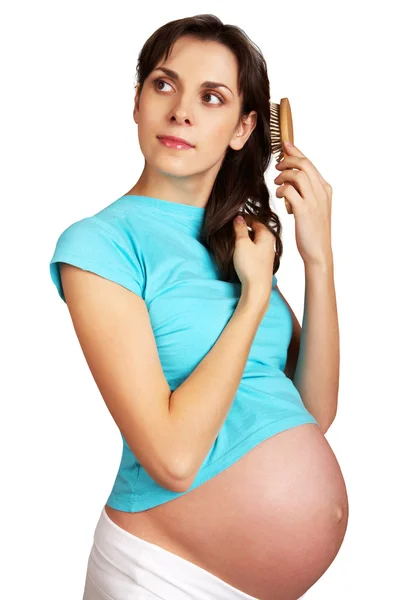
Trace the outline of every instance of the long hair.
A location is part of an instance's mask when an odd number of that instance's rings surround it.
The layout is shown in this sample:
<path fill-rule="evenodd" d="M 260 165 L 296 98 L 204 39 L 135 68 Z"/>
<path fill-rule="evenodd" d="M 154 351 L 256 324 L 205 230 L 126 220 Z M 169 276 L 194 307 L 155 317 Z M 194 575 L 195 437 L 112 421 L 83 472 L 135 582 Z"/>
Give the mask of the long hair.
<path fill-rule="evenodd" d="M 136 69 L 137 85 L 139 85 L 139 100 L 144 81 L 162 58 L 168 59 L 175 41 L 183 35 L 190 35 L 202 40 L 211 40 L 223 44 L 233 52 L 238 62 L 239 77 L 238 86 L 240 95 L 243 91 L 243 98 L 238 125 L 242 117 L 247 115 L 254 109 L 257 113 L 257 124 L 241 150 L 236 151 L 228 147 L 205 208 L 205 216 L 201 234 L 201 241 L 214 256 L 223 281 L 240 282 L 233 264 L 233 257 L 236 241 L 233 220 L 238 214 L 245 212 L 249 213 L 266 226 L 275 237 L 275 253 L 273 275 L 278 270 L 283 249 L 281 238 L 281 223 L 277 214 L 272 211 L 269 203 L 270 195 L 264 179 L 264 174 L 271 160 L 272 149 L 270 129 L 270 88 L 265 59 L 260 50 L 239 27 L 224 23 L 213 14 L 202 14 L 169 22 L 159 28 L 148 38 L 140 52 Z M 249 236 L 254 239 L 253 231 Z"/>

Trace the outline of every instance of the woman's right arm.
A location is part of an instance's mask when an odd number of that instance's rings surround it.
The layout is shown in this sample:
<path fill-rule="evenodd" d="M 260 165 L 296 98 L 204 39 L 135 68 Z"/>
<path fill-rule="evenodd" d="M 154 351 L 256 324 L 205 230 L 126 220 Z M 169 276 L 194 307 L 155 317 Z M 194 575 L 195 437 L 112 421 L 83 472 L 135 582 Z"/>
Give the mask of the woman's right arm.
<path fill-rule="evenodd" d="M 275 237 L 264 225 L 254 219 L 251 215 L 247 215 L 246 222 L 238 223 L 234 221 L 234 229 L 236 238 L 233 259 L 234 266 L 242 285 L 240 299 L 234 313 L 210 351 L 187 378 L 171 395 L 169 407 L 173 430 L 179 443 L 175 471 L 184 491 L 190 487 L 221 429 L 231 407 L 241 380 L 255 335 L 269 304 L 272 285 L 272 272 L 275 254 Z M 252 242 L 248 230 L 248 223 L 252 227 L 255 234 Z"/>
<path fill-rule="evenodd" d="M 255 334 L 268 306 L 272 284 L 273 244 L 266 229 L 259 232 L 257 245 L 250 240 L 246 226 L 239 227 L 235 267 L 242 282 L 242 293 L 234 313 L 210 351 L 181 385 L 172 394 L 164 374 L 145 301 L 141 297 L 122 286 L 96 274 L 67 263 L 60 263 L 60 272 L 65 298 L 77 337 L 90 370 L 108 409 L 131 450 L 147 473 L 160 485 L 172 491 L 181 492 L 189 488 L 221 429 L 231 407 L 241 380 Z"/>
<path fill-rule="evenodd" d="M 182 492 L 190 487 L 221 429 L 231 408 L 241 380 L 255 335 L 268 306 L 271 287 L 267 296 L 265 290 L 259 295 L 256 290 L 247 290 L 243 292 L 232 316 L 214 345 L 185 381 L 170 396 L 169 409 L 174 439 L 178 442 L 175 470 L 177 480 L 182 482 Z"/>

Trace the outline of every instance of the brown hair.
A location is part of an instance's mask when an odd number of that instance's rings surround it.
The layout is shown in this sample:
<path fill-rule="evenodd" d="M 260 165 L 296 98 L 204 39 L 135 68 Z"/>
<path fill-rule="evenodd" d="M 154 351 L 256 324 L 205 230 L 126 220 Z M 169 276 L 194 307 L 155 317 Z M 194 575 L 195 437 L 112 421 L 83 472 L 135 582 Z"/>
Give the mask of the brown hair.
<path fill-rule="evenodd" d="M 176 40 L 184 35 L 190 35 L 203 40 L 212 40 L 223 44 L 233 52 L 238 62 L 239 78 L 238 82 L 239 94 L 243 93 L 240 119 L 254 109 L 257 113 L 257 124 L 242 149 L 237 151 L 229 147 L 215 181 L 205 209 L 205 217 L 200 240 L 214 255 L 223 281 L 240 282 L 233 265 L 233 255 L 236 241 L 233 220 L 244 209 L 267 227 L 275 237 L 275 254 L 273 274 L 278 270 L 283 249 L 281 238 L 281 225 L 278 215 L 272 211 L 269 202 L 270 195 L 264 179 L 264 174 L 271 160 L 272 149 L 270 129 L 270 88 L 265 59 L 260 50 L 239 27 L 223 23 L 219 18 L 211 14 L 203 14 L 168 22 L 156 30 L 145 43 L 139 55 L 136 69 L 139 88 L 139 98 L 145 79 L 163 57 L 167 59 Z M 252 240 L 255 236 L 249 231 Z"/>

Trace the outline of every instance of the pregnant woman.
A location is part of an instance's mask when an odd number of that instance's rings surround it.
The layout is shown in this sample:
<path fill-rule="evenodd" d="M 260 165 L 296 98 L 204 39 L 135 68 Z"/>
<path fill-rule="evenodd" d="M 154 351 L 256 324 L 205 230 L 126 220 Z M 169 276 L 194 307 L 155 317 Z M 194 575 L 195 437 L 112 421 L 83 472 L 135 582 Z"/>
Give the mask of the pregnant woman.
<path fill-rule="evenodd" d="M 100 513 L 87 566 L 83 600 L 189 600 L 224 599 L 297 600 L 323 575 L 339 551 L 347 528 L 348 510 L 346 488 L 337 460 L 324 436 L 336 415 L 339 371 L 339 340 L 330 231 L 332 189 L 309 159 L 293 146 L 279 166 L 277 197 L 290 200 L 295 221 L 297 246 L 304 264 L 306 285 L 303 330 L 278 288 L 276 275 L 282 254 L 281 223 L 272 209 L 264 175 L 271 158 L 269 83 L 264 58 L 239 27 L 224 24 L 214 15 L 200 15 L 167 23 L 150 36 L 139 56 L 134 116 L 145 167 L 131 190 L 96 213 L 71 224 L 59 237 L 50 266 L 51 277 L 68 308 L 87 364 L 122 438 L 122 458 L 112 489 Z M 235 220 L 242 213 L 248 223 Z"/>

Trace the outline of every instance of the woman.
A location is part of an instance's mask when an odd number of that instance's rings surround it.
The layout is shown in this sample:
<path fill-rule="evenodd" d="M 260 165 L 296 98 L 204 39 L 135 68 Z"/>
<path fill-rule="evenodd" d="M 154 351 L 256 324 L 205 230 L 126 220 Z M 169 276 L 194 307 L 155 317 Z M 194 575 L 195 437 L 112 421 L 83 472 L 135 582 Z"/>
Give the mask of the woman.
<path fill-rule="evenodd" d="M 347 527 L 348 509 L 346 489 L 338 463 L 324 435 L 336 413 L 339 353 L 330 229 L 331 189 L 310 161 L 295 147 L 281 164 L 277 196 L 290 200 L 296 224 L 296 242 L 305 266 L 307 332 L 302 331 L 290 307 L 277 288 L 276 274 L 282 253 L 281 223 L 270 207 L 264 173 L 271 159 L 269 84 L 264 57 L 239 28 L 224 24 L 214 15 L 201 15 L 168 23 L 152 34 L 140 53 L 134 115 L 145 166 L 136 184 L 123 196 L 94 215 L 71 225 L 60 235 L 50 267 L 51 276 L 68 308 L 87 363 L 105 402 L 123 437 L 123 454 L 115 482 L 97 525 L 88 564 L 84 600 L 149 598 L 180 599 L 246 598 L 296 600 L 320 578 L 338 553 Z M 240 212 L 246 215 L 247 223 L 235 222 Z M 184 145 L 168 136 L 184 138 Z"/>

